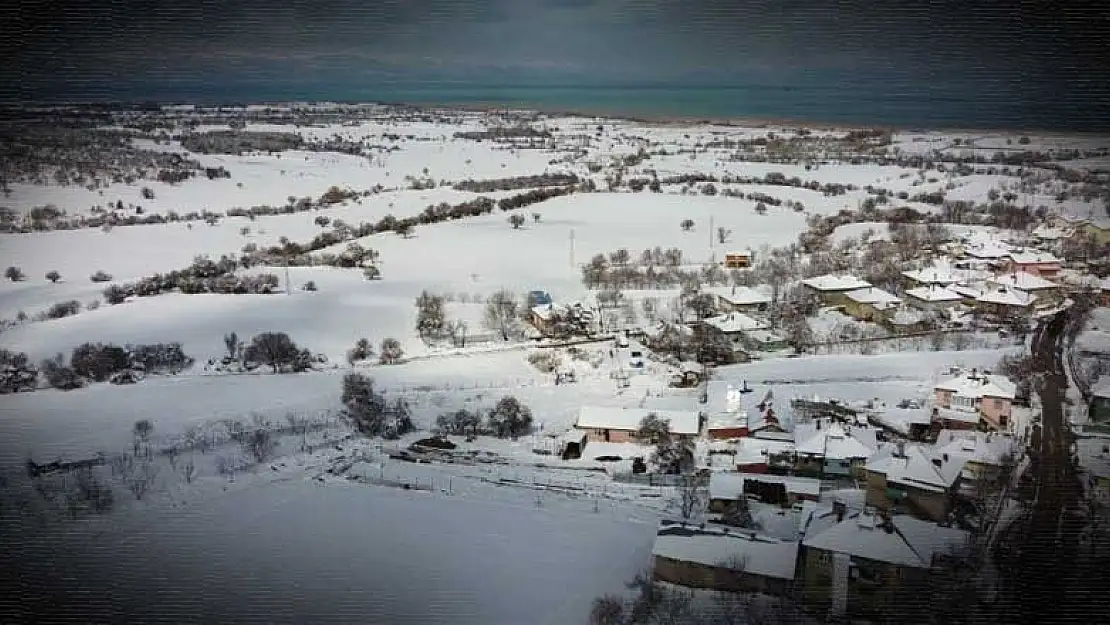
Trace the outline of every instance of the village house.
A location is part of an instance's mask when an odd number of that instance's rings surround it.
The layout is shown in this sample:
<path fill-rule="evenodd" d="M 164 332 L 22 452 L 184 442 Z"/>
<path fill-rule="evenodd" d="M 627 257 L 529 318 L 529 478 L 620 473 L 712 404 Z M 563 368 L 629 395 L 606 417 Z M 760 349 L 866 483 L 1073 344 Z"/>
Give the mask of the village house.
<path fill-rule="evenodd" d="M 699 413 L 695 411 L 673 411 L 632 408 L 584 406 L 580 409 L 574 428 L 587 432 L 589 442 L 608 442 L 625 443 L 638 442 L 637 436 L 642 420 L 650 414 L 655 414 L 661 419 L 668 420 L 671 434 L 679 436 L 690 437 L 698 436 L 700 429 L 700 420 Z"/>
<path fill-rule="evenodd" d="M 972 266 L 979 263 L 972 262 L 952 262 L 946 258 L 942 258 L 929 265 L 916 269 L 907 270 L 902 272 L 903 282 L 907 289 L 934 285 L 941 286 L 949 286 L 960 283 L 966 283 L 984 279 L 990 276 L 990 272 L 984 269 L 976 269 Z"/>
<path fill-rule="evenodd" d="M 1002 270 L 1009 273 L 1022 272 L 1048 279 L 1057 277 L 1062 269 L 1062 260 L 1049 253 L 1035 250 L 1020 249 L 1003 256 L 1001 266 Z"/>
<path fill-rule="evenodd" d="M 1099 301 L 1101 306 L 1106 307 L 1110 307 L 1110 276 L 1102 279 L 1099 285 Z"/>
<path fill-rule="evenodd" d="M 1073 219 L 1068 221 L 1068 225 L 1072 228 L 1074 233 L 1080 235 L 1090 237 L 1101 245 L 1110 245 L 1110 218 L 1104 217 L 1093 217 L 1089 219 Z"/>
<path fill-rule="evenodd" d="M 909 514 L 917 518 L 938 522 L 946 520 L 952 506 L 952 494 L 961 474 L 963 463 L 958 459 L 943 455 L 932 456 L 925 448 L 917 445 L 905 445 L 900 443 L 896 448 L 887 453 L 872 458 L 865 466 L 867 477 L 866 502 L 870 506 L 893 513 Z"/>
<path fill-rule="evenodd" d="M 794 468 L 795 448 L 793 440 L 785 440 L 773 438 L 755 437 L 744 437 L 737 442 L 734 457 L 735 468 L 739 472 L 747 473 L 784 475 L 792 472 Z"/>
<path fill-rule="evenodd" d="M 530 310 L 530 320 L 532 325 L 544 336 L 551 336 L 563 331 L 569 331 L 569 326 L 566 320 L 568 311 L 565 307 L 550 303 L 535 305 Z"/>
<path fill-rule="evenodd" d="M 934 312 L 946 310 L 963 304 L 965 297 L 949 287 L 933 284 L 926 286 L 921 286 L 910 289 L 905 292 L 907 304 L 917 309 Z"/>
<path fill-rule="evenodd" d="M 997 268 L 1010 254 L 1014 253 L 1015 248 L 1007 243 L 993 238 L 973 237 L 965 244 L 960 247 L 958 254 L 962 257 L 986 262 Z"/>
<path fill-rule="evenodd" d="M 766 322 L 760 321 L 741 313 L 732 312 L 706 319 L 702 322 L 705 329 L 716 334 L 727 342 L 735 352 L 746 353 L 750 351 L 771 351 L 785 348 L 788 344 L 783 338 L 769 332 L 769 326 Z"/>
<path fill-rule="evenodd" d="M 694 588 L 733 592 L 761 593 L 784 596 L 792 592 L 796 573 L 800 545 L 797 541 L 776 539 L 738 528 L 702 528 L 675 523 L 662 522 L 652 551 L 653 561 L 653 578 L 658 581 Z"/>
<path fill-rule="evenodd" d="M 1059 285 L 1035 274 L 1019 271 L 1000 274 L 987 281 L 989 285 L 1010 290 L 1018 290 L 1029 294 L 1035 297 L 1037 306 L 1051 307 L 1060 304 L 1063 300 L 1063 292 Z"/>
<path fill-rule="evenodd" d="M 738 438 L 748 436 L 748 430 L 747 415 L 742 406 L 742 397 L 751 390 L 746 388 L 746 384 L 738 388 L 727 382 L 713 379 L 706 384 L 706 403 L 704 411 L 707 423 L 707 433 L 710 438 L 716 440 L 722 440 Z"/>
<path fill-rule="evenodd" d="M 997 430 L 1009 429 L 1016 392 L 1016 385 L 1004 376 L 994 375 L 973 368 L 967 373 L 956 370 L 955 374 L 938 383 L 934 388 L 934 406 L 943 412 L 939 412 L 939 418 L 951 421 L 958 420 L 945 415 L 950 411 L 962 413 L 970 419 L 974 414 L 978 423 Z M 947 429 L 961 429 L 958 425 L 954 428 L 949 424 L 944 424 Z"/>
<path fill-rule="evenodd" d="M 981 481 L 992 481 L 999 478 L 1016 457 L 1018 445 L 1013 438 L 996 433 L 961 430 L 942 430 L 938 435 L 933 445 L 934 457 L 939 456 L 942 460 L 962 463 L 960 478 L 961 486 L 972 486 Z"/>
<path fill-rule="evenodd" d="M 860 477 L 865 461 L 874 454 L 874 449 L 852 435 L 846 427 L 838 423 L 817 420 L 810 424 L 799 424 L 795 430 L 795 453 L 796 457 L 795 472 L 800 475 L 833 478 Z"/>
<path fill-rule="evenodd" d="M 789 508 L 802 501 L 820 501 L 821 483 L 818 479 L 750 473 L 715 471 L 710 474 L 708 490 L 709 502 L 709 511 L 716 513 L 722 513 L 731 505 L 743 498 L 751 501 Z"/>
<path fill-rule="evenodd" d="M 969 540 L 969 534 L 962 530 L 941 526 L 904 515 L 892 516 L 869 512 L 849 512 L 844 504 L 836 503 L 831 510 L 815 510 L 804 526 L 802 574 L 806 605 L 819 610 L 830 609 L 832 614 L 844 614 L 866 618 L 875 616 L 891 605 L 908 589 L 919 588 L 928 581 L 931 572 L 959 554 Z"/>
<path fill-rule="evenodd" d="M 1028 293 L 1020 290 L 1003 286 L 994 286 L 985 284 L 972 287 L 966 293 L 973 293 L 975 310 L 982 317 L 1000 322 L 1005 322 L 1015 320 L 1026 320 L 1032 317 L 1036 298 Z M 961 292 L 958 285 L 954 290 Z"/>
<path fill-rule="evenodd" d="M 877 287 L 870 286 L 843 293 L 844 300 L 843 304 L 845 312 L 858 320 L 865 321 L 879 322 L 887 320 L 902 303 L 902 299 Z"/>
<path fill-rule="evenodd" d="M 846 304 L 845 293 L 873 286 L 869 283 L 852 275 L 827 274 L 807 279 L 802 281 L 803 287 L 817 296 L 824 306 L 837 306 Z"/>
<path fill-rule="evenodd" d="M 903 305 L 892 314 L 887 321 L 887 325 L 895 334 L 907 334 L 920 333 L 928 330 L 933 324 L 927 311 L 920 310 Z"/>
<path fill-rule="evenodd" d="M 771 303 L 770 296 L 750 287 L 740 286 L 732 286 L 730 287 L 703 287 L 702 292 L 710 294 L 716 297 L 718 310 L 725 312 L 735 312 L 747 314 L 765 314 Z"/>

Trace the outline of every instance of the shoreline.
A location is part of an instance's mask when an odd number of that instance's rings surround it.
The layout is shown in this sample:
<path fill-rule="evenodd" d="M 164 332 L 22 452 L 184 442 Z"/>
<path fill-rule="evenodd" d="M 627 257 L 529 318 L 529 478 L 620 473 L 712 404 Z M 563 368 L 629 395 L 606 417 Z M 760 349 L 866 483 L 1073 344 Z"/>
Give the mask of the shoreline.
<path fill-rule="evenodd" d="M 30 101 L 15 103 L 0 103 L 0 109 L 20 109 L 38 107 L 92 106 L 113 106 L 128 107 L 140 105 L 180 106 L 194 104 L 201 107 L 318 105 L 331 104 L 339 106 L 381 106 L 427 110 L 458 111 L 489 114 L 502 112 L 534 113 L 550 117 L 566 117 L 636 123 L 647 126 L 677 128 L 715 127 L 745 129 L 765 129 L 774 125 L 789 130 L 802 129 L 820 131 L 865 130 L 926 134 L 980 134 L 1013 136 L 1028 135 L 1051 138 L 1110 138 L 1110 131 L 1059 130 L 1030 128 L 938 126 L 819 120 L 789 117 L 717 116 L 695 116 L 663 113 L 655 114 L 624 112 L 603 107 L 577 106 L 571 107 L 524 102 L 436 102 L 369 100 L 261 100 L 219 103 L 201 98 L 193 102 L 173 99 L 161 100 L 132 99 L 128 100 L 98 100 Z"/>

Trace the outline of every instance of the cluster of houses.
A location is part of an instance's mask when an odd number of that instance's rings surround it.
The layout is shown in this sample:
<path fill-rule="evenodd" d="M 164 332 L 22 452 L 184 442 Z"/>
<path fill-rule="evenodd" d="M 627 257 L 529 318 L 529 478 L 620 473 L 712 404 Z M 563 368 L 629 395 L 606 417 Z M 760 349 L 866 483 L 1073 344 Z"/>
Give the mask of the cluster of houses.
<path fill-rule="evenodd" d="M 1056 311 L 1065 302 L 1068 285 L 1063 282 L 1063 262 L 1049 252 L 1014 246 L 996 239 L 969 237 L 948 247 L 948 254 L 902 272 L 901 294 L 893 294 L 852 275 L 824 275 L 805 280 L 801 283 L 819 298 L 824 305 L 839 307 L 857 320 L 874 322 L 904 333 L 923 330 L 932 319 L 958 323 L 969 316 L 988 322 L 1024 321 Z"/>
<path fill-rule="evenodd" d="M 709 381 L 704 405 L 698 411 L 582 406 L 573 430 L 565 436 L 578 455 L 587 447 L 636 446 L 640 424 L 650 413 L 668 421 L 672 436 L 696 439 L 707 452 L 699 462 L 701 476 L 707 476 L 705 504 L 700 521 L 665 521 L 659 529 L 653 552 L 655 579 L 688 587 L 728 591 L 792 594 L 801 589 L 808 606 L 853 615 L 871 615 L 900 592 L 923 580 L 968 543 L 983 496 L 983 485 L 997 483 L 1017 454 L 1015 439 L 1004 432 L 1013 402 L 1013 384 L 1003 377 L 975 371 L 951 371 L 935 386 L 932 443 L 916 443 L 897 439 L 848 408 L 785 424 L 776 411 L 772 394 L 756 395 L 744 384 Z"/>

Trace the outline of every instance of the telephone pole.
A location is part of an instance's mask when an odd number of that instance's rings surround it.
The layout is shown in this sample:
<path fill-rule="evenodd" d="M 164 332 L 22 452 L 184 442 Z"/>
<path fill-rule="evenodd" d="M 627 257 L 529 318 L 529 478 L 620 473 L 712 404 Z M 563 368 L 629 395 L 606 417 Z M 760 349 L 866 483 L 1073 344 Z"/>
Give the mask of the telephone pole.
<path fill-rule="evenodd" d="M 575 231 L 572 227 L 569 234 L 569 245 L 570 265 L 573 269 L 575 265 Z"/>
<path fill-rule="evenodd" d="M 287 251 L 284 257 L 286 287 L 286 291 L 287 295 L 291 295 L 291 284 L 289 268 L 289 256 Z"/>

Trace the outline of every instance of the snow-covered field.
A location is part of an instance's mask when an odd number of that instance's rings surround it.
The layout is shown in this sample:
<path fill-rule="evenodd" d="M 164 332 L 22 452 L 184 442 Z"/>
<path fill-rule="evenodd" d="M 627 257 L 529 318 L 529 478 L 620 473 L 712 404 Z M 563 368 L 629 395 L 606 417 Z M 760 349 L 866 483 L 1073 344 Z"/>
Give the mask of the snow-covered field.
<path fill-rule="evenodd" d="M 609 354 L 610 343 L 584 346 L 585 359 L 562 357 L 579 381 L 560 385 L 527 361 L 532 345 L 481 344 L 457 351 L 425 344 L 416 334 L 414 300 L 423 290 L 453 295 L 447 311 L 482 332 L 480 300 L 498 290 L 545 290 L 561 303 L 583 299 L 582 264 L 625 247 L 635 260 L 645 248 L 679 248 L 690 266 L 727 251 L 789 245 L 806 229 L 806 216 L 854 209 L 870 195 L 860 189 L 838 197 L 792 187 L 734 184 L 735 190 L 803 202 L 804 212 L 776 206 L 759 216 L 752 201 L 722 196 L 682 195 L 670 184 L 662 191 L 576 193 L 519 209 L 527 221 L 517 230 L 508 225 L 506 212 L 418 226 L 410 238 L 386 232 L 357 240 L 380 253 L 381 280 L 367 281 L 359 269 L 291 268 L 289 295 L 164 295 L 107 305 L 62 319 L 17 324 L 0 333 L 0 346 L 39 361 L 87 342 L 126 344 L 179 342 L 198 364 L 177 376 L 149 378 L 131 387 L 100 384 L 69 392 L 47 390 L 4 396 L 0 408 L 0 479 L 31 457 L 40 462 L 128 451 L 137 419 L 151 419 L 159 442 L 174 440 L 190 427 L 259 414 L 280 422 L 288 413 L 315 414 L 338 408 L 345 353 L 359 338 L 400 340 L 407 360 L 397 365 L 359 365 L 389 396 L 407 399 L 423 436 L 444 412 L 488 407 L 510 393 L 531 408 L 544 434 L 565 430 L 583 405 L 698 410 L 698 391 L 665 388 L 669 368 L 653 362 L 624 389 L 610 377 L 627 350 Z M 614 500 L 604 508 L 574 497 L 538 499 L 532 492 L 482 482 L 494 472 L 522 471 L 549 481 L 559 470 L 534 468 L 533 437 L 512 441 L 479 440 L 464 447 L 493 449 L 510 468 L 471 468 L 465 476 L 393 461 L 389 470 L 434 481 L 435 492 L 391 489 L 335 479 L 320 486 L 307 471 L 256 470 L 232 483 L 215 474 L 202 475 L 194 500 L 154 498 L 86 521 L 89 531 L 7 533 L 7 549 L 23 543 L 19 574 L 39 581 L 64 568 L 70 575 L 54 584 L 60 596 L 92 598 L 140 621 L 186 613 L 204 622 L 330 622 L 581 623 L 593 597 L 620 589 L 648 563 L 658 507 Z M 817 166 L 729 161 L 724 149 L 683 152 L 717 136 L 709 131 L 568 118 L 547 120 L 548 127 L 586 134 L 585 157 L 556 165 L 558 150 L 508 149 L 452 137 L 455 132 L 483 127 L 468 116 L 458 125 L 368 122 L 355 126 L 297 129 L 305 137 L 363 139 L 396 147 L 364 157 L 315 152 L 189 157 L 233 172 L 230 180 L 119 184 L 101 190 L 16 184 L 2 204 L 20 213 L 51 203 L 73 216 L 119 200 L 156 214 L 285 204 L 288 197 L 317 197 L 332 186 L 362 190 L 381 184 L 387 191 L 318 211 L 202 222 L 0 235 L 0 264 L 22 268 L 26 281 L 0 281 L 0 320 L 38 313 L 61 301 L 96 302 L 106 285 L 89 282 L 91 273 L 103 269 L 120 282 L 187 267 L 197 255 L 238 254 L 245 245 L 276 246 L 283 237 L 303 244 L 324 230 L 313 222 L 320 214 L 351 223 L 417 215 L 428 205 L 505 197 L 521 191 L 476 194 L 449 189 L 409 190 L 406 176 L 452 182 L 571 171 L 605 189 L 605 175 L 587 166 L 647 146 L 669 150 L 623 172 L 627 177 L 691 173 L 749 176 L 778 172 L 804 180 L 918 192 L 943 188 L 947 180 L 913 186 L 918 170 L 889 165 L 824 163 Z M 993 367 L 1006 349 L 777 358 L 716 369 L 716 378 L 750 385 L 757 399 L 770 389 L 788 423 L 790 398 L 834 397 L 848 401 L 922 399 L 947 366 Z M 324 370 L 295 375 L 209 374 L 203 364 L 224 354 L 223 336 L 231 331 L 246 339 L 266 331 L 287 332 L 299 345 L 330 360 Z M 962 178 L 949 197 L 981 201 L 1007 177 L 975 176 Z M 897 143 L 905 152 L 946 149 L 953 137 L 903 137 Z M 889 236 L 885 225 L 860 223 L 838 229 L 834 241 L 874 228 L 878 239 Z M 734 138 L 764 136 L 770 129 L 721 128 Z M 64 610 L 77 605 L 46 596 L 36 609 Z M 725 245 L 715 240 L 717 227 L 733 232 Z M 43 278 L 52 269 L 63 277 L 56 285 Z M 140 186 L 150 186 L 156 198 L 143 200 Z M 180 143 L 147 147 L 181 152 Z M 441 492 L 456 477 L 467 485 Z M 268 270 L 286 281 L 283 267 Z M 983 136 L 980 147 L 999 142 Z M 318 291 L 300 290 L 310 280 Z"/>

